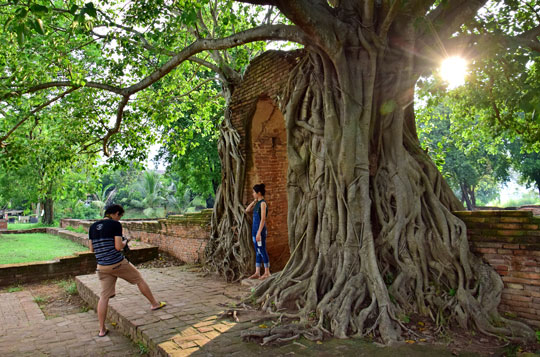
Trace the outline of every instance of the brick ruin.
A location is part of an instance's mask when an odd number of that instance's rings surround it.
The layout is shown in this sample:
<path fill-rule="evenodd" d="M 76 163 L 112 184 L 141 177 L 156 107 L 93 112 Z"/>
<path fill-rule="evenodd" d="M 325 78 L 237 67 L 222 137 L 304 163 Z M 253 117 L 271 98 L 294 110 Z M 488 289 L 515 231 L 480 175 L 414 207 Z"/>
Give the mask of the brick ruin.
<path fill-rule="evenodd" d="M 287 136 L 284 117 L 278 106 L 280 94 L 284 89 L 290 72 L 297 63 L 301 51 L 288 52 L 276 51 L 268 51 L 253 60 L 246 72 L 240 85 L 236 88 L 232 97 L 230 106 L 232 118 L 232 124 L 241 136 L 240 150 L 244 157 L 246 166 L 243 193 L 243 203 L 247 204 L 252 201 L 252 188 L 255 184 L 265 183 L 267 192 L 265 198 L 268 204 L 269 212 L 267 223 L 268 234 L 267 245 L 272 271 L 282 270 L 290 255 L 288 240 L 287 217 L 288 208 L 287 197 L 287 171 L 288 167 L 287 152 Z"/>

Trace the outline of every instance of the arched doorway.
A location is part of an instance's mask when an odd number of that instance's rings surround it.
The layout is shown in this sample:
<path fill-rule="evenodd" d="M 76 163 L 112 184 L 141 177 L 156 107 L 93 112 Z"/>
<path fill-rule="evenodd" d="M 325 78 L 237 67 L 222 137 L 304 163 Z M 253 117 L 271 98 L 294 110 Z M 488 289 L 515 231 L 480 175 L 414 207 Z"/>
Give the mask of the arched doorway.
<path fill-rule="evenodd" d="M 269 214 L 267 222 L 268 235 L 267 240 L 267 246 L 272 271 L 281 270 L 285 265 L 290 255 L 288 242 L 287 223 L 287 171 L 288 167 L 287 154 L 287 140 L 284 117 L 271 98 L 262 97 L 257 101 L 248 132 L 248 153 L 246 183 L 245 192 L 249 202 L 251 195 L 254 184 L 265 183 L 267 192 L 266 199 L 269 209 Z"/>

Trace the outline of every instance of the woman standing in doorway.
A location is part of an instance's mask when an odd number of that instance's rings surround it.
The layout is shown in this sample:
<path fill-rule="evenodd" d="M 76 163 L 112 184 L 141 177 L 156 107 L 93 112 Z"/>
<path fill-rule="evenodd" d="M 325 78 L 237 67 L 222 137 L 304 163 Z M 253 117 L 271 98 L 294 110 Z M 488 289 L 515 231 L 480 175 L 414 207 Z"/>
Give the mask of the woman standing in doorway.
<path fill-rule="evenodd" d="M 267 209 L 267 204 L 264 199 L 265 191 L 265 184 L 258 184 L 253 187 L 253 196 L 254 200 L 246 209 L 246 213 L 253 211 L 252 237 L 255 248 L 256 256 L 256 272 L 248 279 L 259 279 L 264 280 L 270 276 L 270 267 L 268 254 L 266 248 L 266 243 L 267 231 L 266 227 Z M 262 276 L 260 274 L 261 264 L 264 264 L 265 270 Z"/>

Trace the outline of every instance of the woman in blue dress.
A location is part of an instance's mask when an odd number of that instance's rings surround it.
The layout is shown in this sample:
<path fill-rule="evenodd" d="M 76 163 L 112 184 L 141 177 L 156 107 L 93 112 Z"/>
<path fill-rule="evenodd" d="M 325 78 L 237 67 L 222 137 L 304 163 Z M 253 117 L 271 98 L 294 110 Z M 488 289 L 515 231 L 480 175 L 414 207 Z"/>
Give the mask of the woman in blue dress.
<path fill-rule="evenodd" d="M 258 184 L 253 187 L 253 196 L 254 200 L 246 209 L 246 213 L 253 211 L 252 237 L 256 254 L 256 272 L 248 279 L 259 279 L 264 280 L 270 276 L 270 267 L 268 254 L 266 248 L 266 243 L 267 231 L 266 227 L 267 209 L 267 204 L 264 199 L 265 191 L 265 184 Z M 265 270 L 263 275 L 261 276 L 260 272 L 262 263 L 264 264 Z"/>

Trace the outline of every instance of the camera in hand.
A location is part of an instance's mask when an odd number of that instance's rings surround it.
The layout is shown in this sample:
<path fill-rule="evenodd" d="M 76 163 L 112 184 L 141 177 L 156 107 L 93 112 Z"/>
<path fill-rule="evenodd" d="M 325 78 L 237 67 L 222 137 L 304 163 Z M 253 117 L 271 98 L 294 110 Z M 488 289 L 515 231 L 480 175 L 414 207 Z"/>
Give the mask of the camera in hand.
<path fill-rule="evenodd" d="M 127 238 L 123 237 L 121 238 L 126 241 L 126 244 L 124 248 L 123 249 L 124 256 L 126 257 L 127 260 L 127 254 L 128 256 L 130 251 L 129 244 L 129 240 Z"/>

